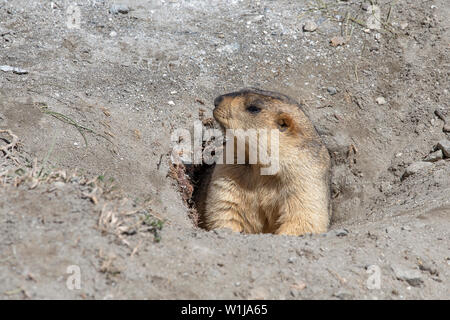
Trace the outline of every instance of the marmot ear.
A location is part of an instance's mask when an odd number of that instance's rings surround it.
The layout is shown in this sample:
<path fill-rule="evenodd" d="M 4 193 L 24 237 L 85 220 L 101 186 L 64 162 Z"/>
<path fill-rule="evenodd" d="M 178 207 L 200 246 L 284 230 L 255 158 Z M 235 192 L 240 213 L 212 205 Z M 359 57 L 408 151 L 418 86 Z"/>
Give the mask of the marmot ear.
<path fill-rule="evenodd" d="M 280 131 L 283 132 L 288 131 L 288 130 L 292 132 L 297 130 L 295 122 L 292 117 L 292 116 L 286 113 L 280 113 L 277 120 L 277 125 Z"/>

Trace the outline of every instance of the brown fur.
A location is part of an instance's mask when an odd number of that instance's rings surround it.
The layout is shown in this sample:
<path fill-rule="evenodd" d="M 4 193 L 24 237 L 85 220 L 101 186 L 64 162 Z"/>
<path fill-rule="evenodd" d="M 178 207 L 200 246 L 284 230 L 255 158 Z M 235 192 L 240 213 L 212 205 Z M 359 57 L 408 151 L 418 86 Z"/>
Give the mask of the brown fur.
<path fill-rule="evenodd" d="M 237 232 L 252 233 L 270 233 L 290 235 L 297 235 L 326 232 L 331 214 L 330 197 L 330 160 L 328 152 L 312 124 L 295 101 L 281 94 L 257 89 L 246 89 L 218 97 L 215 101 L 214 118 L 226 129 L 257 129 L 262 128 L 279 130 L 279 161 L 280 169 L 276 175 L 260 175 L 260 164 L 216 164 L 207 188 L 206 200 L 202 207 L 203 225 L 206 229 L 229 228 Z M 262 110 L 255 114 L 248 111 L 247 107 L 255 105 Z"/>

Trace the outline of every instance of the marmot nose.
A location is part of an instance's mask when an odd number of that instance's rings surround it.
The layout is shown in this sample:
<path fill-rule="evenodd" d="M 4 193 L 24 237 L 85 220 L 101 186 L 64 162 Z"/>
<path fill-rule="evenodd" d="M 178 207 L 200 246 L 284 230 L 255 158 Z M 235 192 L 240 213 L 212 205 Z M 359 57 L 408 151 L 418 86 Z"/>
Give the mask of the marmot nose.
<path fill-rule="evenodd" d="M 215 97 L 214 104 L 216 108 L 223 100 L 224 99 L 223 96 L 218 96 L 216 99 Z"/>

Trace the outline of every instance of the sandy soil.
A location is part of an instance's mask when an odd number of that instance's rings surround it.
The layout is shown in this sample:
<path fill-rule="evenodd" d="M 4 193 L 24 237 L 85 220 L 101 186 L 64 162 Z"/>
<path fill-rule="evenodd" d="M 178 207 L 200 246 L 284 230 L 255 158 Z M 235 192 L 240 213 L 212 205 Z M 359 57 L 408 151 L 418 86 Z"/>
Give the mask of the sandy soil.
<path fill-rule="evenodd" d="M 183 0 L 149 1 L 77 1 L 76 7 L 69 1 L 0 1 L 0 66 L 12 66 L 20 69 L 0 68 L 0 130 L 10 130 L 20 140 L 17 146 L 6 147 L 14 139 L 5 131 L 0 136 L 0 185 L 0 299 L 35 299 L 48 298 L 103 299 L 207 298 L 216 299 L 450 299 L 450 158 L 436 145 L 450 142 L 449 27 L 450 6 L 446 0 L 414 1 L 377 1 L 382 23 L 379 29 L 367 29 L 374 17 L 363 1 L 217 1 Z M 249 86 L 283 92 L 302 103 L 330 151 L 333 161 L 333 223 L 328 234 L 298 237 L 235 234 L 225 231 L 207 232 L 195 226 L 177 180 L 170 178 L 171 133 L 178 128 L 191 129 L 195 120 L 210 117 L 215 96 Z M 303 30 L 308 20 L 316 24 L 315 31 Z M 115 14 L 113 4 L 121 4 L 128 8 Z"/>

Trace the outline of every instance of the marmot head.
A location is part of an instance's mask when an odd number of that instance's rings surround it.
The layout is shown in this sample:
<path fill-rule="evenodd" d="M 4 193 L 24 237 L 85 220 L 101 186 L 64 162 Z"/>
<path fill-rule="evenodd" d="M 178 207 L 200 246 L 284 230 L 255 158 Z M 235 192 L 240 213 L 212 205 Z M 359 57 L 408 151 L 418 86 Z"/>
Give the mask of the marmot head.
<path fill-rule="evenodd" d="M 289 97 L 279 93 L 252 88 L 248 88 L 239 91 L 226 94 L 219 96 L 214 100 L 215 108 L 213 112 L 214 117 L 224 129 L 240 129 L 244 130 L 255 129 L 279 130 L 280 134 L 280 140 L 297 137 L 315 135 L 315 130 L 311 123 L 301 109 L 299 104 Z"/>

